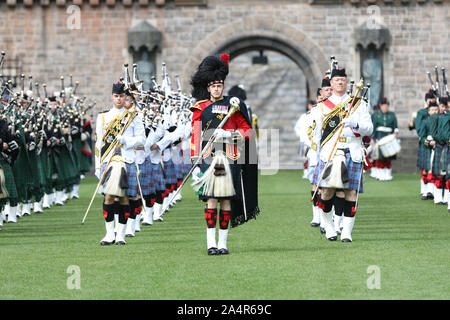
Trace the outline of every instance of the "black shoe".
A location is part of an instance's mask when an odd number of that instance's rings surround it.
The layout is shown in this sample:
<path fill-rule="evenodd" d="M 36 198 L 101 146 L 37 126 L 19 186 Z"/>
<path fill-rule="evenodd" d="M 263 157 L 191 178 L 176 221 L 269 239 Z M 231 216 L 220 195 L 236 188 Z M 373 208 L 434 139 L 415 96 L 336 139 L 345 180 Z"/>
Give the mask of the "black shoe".
<path fill-rule="evenodd" d="M 135 235 L 130 234 L 126 234 L 125 237 L 135 237 Z"/>
<path fill-rule="evenodd" d="M 336 231 L 337 235 L 341 235 L 341 231 Z"/>
<path fill-rule="evenodd" d="M 422 195 L 421 198 L 421 200 L 428 200 L 428 197 L 426 195 Z"/>
<path fill-rule="evenodd" d="M 336 241 L 337 240 L 337 236 L 334 236 L 326 239 L 330 240 L 328 241 Z"/>
<path fill-rule="evenodd" d="M 23 216 L 31 216 L 31 214 L 29 213 L 24 213 Z"/>
<path fill-rule="evenodd" d="M 216 247 L 212 247 L 207 250 L 208 255 L 215 255 L 219 254 L 219 253 Z"/>
<path fill-rule="evenodd" d="M 427 193 L 427 199 L 434 199 L 434 195 L 431 193 Z"/>
<path fill-rule="evenodd" d="M 341 242 L 348 243 L 348 242 L 352 242 L 353 241 L 347 238 L 343 238 L 345 239 L 341 239 Z"/>
<path fill-rule="evenodd" d="M 218 250 L 218 254 L 220 255 L 229 254 L 229 251 L 227 250 L 228 249 L 222 248 Z"/>
<path fill-rule="evenodd" d="M 119 245 L 124 245 L 127 243 L 123 241 L 119 241 L 114 244 Z"/>
<path fill-rule="evenodd" d="M 113 240 L 112 242 L 102 241 L 100 243 L 101 246 L 111 245 L 114 244 L 115 241 Z"/>
<path fill-rule="evenodd" d="M 320 227 L 322 228 L 320 228 L 320 233 L 323 234 L 327 233 L 326 232 L 325 228 Z"/>
<path fill-rule="evenodd" d="M 320 223 L 318 223 L 312 222 L 311 225 L 311 227 L 319 227 L 320 225 Z"/>
<path fill-rule="evenodd" d="M 145 222 L 143 222 L 142 225 L 145 226 L 152 226 L 152 224 Z"/>

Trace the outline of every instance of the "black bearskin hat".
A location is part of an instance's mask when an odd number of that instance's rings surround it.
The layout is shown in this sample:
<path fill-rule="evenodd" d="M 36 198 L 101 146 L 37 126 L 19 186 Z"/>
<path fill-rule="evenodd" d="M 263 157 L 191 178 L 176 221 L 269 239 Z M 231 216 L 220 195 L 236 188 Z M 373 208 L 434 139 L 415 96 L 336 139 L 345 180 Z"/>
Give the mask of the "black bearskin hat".
<path fill-rule="evenodd" d="M 210 95 L 206 88 L 213 83 L 223 83 L 227 76 L 229 71 L 228 66 L 228 55 L 222 55 L 220 56 L 209 56 L 204 59 L 200 64 L 196 72 L 191 79 L 192 91 L 192 95 L 197 101 L 202 100 L 209 99 Z"/>

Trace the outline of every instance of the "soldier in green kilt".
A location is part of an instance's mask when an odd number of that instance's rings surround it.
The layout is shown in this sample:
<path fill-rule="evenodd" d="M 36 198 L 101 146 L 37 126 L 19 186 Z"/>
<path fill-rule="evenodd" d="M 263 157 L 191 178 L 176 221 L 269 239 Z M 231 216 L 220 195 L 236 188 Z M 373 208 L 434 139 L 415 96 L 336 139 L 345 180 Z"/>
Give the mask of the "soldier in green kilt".
<path fill-rule="evenodd" d="M 417 112 L 416 118 L 414 123 L 414 127 L 419 138 L 418 152 L 417 161 L 417 167 L 420 169 L 421 173 L 420 191 L 422 200 L 432 199 L 432 193 L 429 192 L 430 189 L 432 191 L 431 181 L 429 181 L 429 177 L 428 173 L 426 169 L 429 165 L 429 161 L 427 165 L 427 159 L 430 154 L 430 150 L 425 146 L 426 134 L 424 129 L 426 118 L 427 120 L 429 116 L 428 111 L 428 105 L 431 103 L 436 101 L 433 93 L 430 91 L 425 94 L 425 107 Z"/>
<path fill-rule="evenodd" d="M 372 136 L 373 141 L 376 142 L 388 135 L 393 134 L 397 137 L 399 131 L 397 123 L 397 119 L 394 112 L 389 111 L 390 104 L 387 98 L 383 97 L 380 103 L 380 109 L 375 111 L 371 117 L 374 128 L 374 132 Z M 372 167 L 371 176 L 372 177 L 382 181 L 392 180 L 392 164 L 391 160 L 395 160 L 396 156 L 385 158 L 382 153 L 383 152 L 378 152 L 379 158 L 374 161 L 374 167 Z"/>
<path fill-rule="evenodd" d="M 431 143 L 434 145 L 431 171 L 433 178 L 435 187 L 434 190 L 434 204 L 444 205 L 447 202 L 444 194 L 445 184 L 446 186 L 445 178 L 447 170 L 448 155 L 449 151 L 448 145 L 450 132 L 448 125 L 449 118 L 449 114 L 447 111 L 447 100 L 444 96 L 439 99 L 439 112 L 430 116 L 430 132 L 429 132 L 433 139 Z"/>
<path fill-rule="evenodd" d="M 9 131 L 7 123 L 5 119 L 0 119 L 0 148 L 1 152 L 0 157 L 0 169 L 2 178 L 0 196 L 0 207 L 1 211 L 0 220 L 0 231 L 3 224 L 6 220 L 6 216 L 8 216 L 8 222 L 16 223 L 16 214 L 18 203 L 18 196 L 13 171 L 11 165 L 17 156 L 19 147 L 14 135 Z"/>

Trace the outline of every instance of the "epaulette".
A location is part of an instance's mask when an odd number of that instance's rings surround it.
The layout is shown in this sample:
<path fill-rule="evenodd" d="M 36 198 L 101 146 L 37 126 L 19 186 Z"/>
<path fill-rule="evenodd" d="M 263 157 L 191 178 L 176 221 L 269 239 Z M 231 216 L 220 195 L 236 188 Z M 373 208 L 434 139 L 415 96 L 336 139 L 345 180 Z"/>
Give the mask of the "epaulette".
<path fill-rule="evenodd" d="M 99 112 L 100 113 L 105 113 L 111 110 L 104 110 Z"/>
<path fill-rule="evenodd" d="M 206 99 L 205 100 L 201 100 L 196 102 L 193 106 L 190 107 L 190 110 L 195 109 L 201 110 L 202 111 L 203 109 L 201 105 L 206 102 L 210 100 Z"/>

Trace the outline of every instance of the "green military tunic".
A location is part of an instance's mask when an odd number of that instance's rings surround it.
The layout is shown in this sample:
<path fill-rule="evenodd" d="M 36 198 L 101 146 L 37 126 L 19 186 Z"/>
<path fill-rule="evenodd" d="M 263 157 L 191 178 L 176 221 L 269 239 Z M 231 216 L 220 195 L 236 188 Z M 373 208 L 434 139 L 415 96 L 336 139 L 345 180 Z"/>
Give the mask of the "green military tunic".
<path fill-rule="evenodd" d="M 398 130 L 397 119 L 394 112 L 381 113 L 381 110 L 376 110 L 372 115 L 372 121 L 374 130 L 372 138 L 377 141 L 386 136 L 395 132 L 396 128 Z M 380 160 L 384 159 L 383 154 L 379 153 Z M 391 159 L 395 158 L 395 156 L 390 158 Z"/>
<path fill-rule="evenodd" d="M 31 179 L 32 175 L 30 164 L 30 160 L 28 158 L 28 152 L 26 146 L 25 134 L 23 129 L 21 123 L 16 123 L 20 134 L 19 145 L 19 151 L 16 159 L 12 167 L 16 185 L 18 196 L 18 200 L 20 203 L 27 202 L 32 197 L 30 192 L 33 184 Z"/>
<path fill-rule="evenodd" d="M 448 170 L 450 154 L 449 141 L 450 143 L 450 113 L 446 111 L 446 113 L 438 115 L 434 115 L 430 117 L 431 121 L 430 129 L 430 133 L 435 141 L 436 142 L 434 152 L 432 172 L 434 175 L 441 176 L 448 175 Z"/>
<path fill-rule="evenodd" d="M 425 123 L 429 117 L 428 113 L 428 109 L 425 108 L 418 111 L 415 123 L 416 134 L 417 133 L 419 137 L 418 154 L 416 166 L 420 169 L 424 169 L 425 170 L 427 158 L 429 158 L 430 154 L 430 149 L 426 147 L 424 143 L 426 139 L 427 135 L 425 128 Z M 428 166 L 429 168 L 429 163 Z"/>

